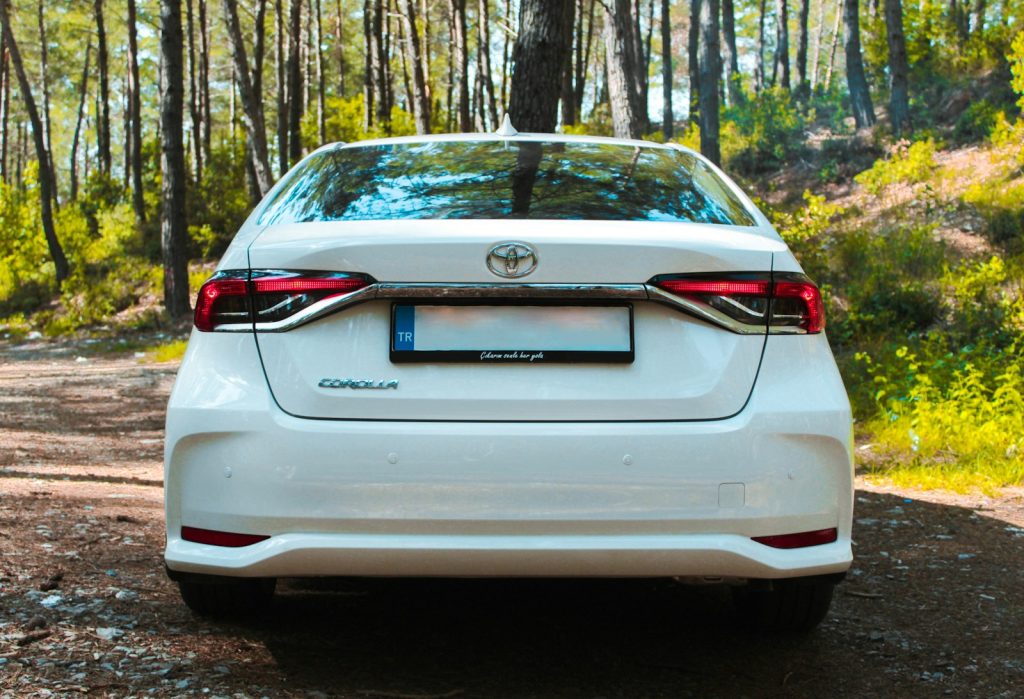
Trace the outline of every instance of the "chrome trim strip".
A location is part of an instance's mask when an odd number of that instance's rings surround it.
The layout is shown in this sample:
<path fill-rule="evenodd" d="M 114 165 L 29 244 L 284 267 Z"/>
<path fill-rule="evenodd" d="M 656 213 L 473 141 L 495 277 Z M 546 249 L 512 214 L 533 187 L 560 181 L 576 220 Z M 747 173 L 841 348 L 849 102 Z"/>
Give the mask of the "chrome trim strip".
<path fill-rule="evenodd" d="M 751 325 L 740 323 L 706 304 L 672 294 L 650 284 L 553 284 L 465 283 L 376 283 L 354 292 L 322 300 L 286 319 L 270 323 L 218 325 L 215 332 L 247 332 L 253 330 L 263 333 L 284 332 L 355 305 L 377 299 L 407 299 L 456 300 L 479 299 L 615 300 L 652 301 L 664 304 L 735 333 L 745 335 L 766 334 L 766 324 Z M 797 327 L 780 327 L 771 329 L 771 334 L 801 334 L 807 331 Z"/>
<path fill-rule="evenodd" d="M 378 298 L 483 299 L 493 298 L 500 299 L 559 299 L 646 300 L 648 295 L 644 284 L 526 284 L 504 283 L 378 283 Z"/>
<path fill-rule="evenodd" d="M 674 307 L 696 317 L 738 334 L 749 335 L 766 335 L 767 323 L 756 325 L 744 324 L 724 314 L 710 306 L 694 300 L 672 294 L 658 287 L 651 285 L 646 285 L 650 300 Z"/>

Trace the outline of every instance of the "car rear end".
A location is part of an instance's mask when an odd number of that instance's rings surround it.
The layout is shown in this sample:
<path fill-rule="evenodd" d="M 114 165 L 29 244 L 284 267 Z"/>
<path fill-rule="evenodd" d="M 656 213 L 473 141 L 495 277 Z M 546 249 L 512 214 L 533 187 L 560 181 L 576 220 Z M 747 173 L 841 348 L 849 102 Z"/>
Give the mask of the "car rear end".
<path fill-rule="evenodd" d="M 820 295 L 762 215 L 726 178 L 694 154 L 651 143 L 531 137 L 428 139 L 335 147 L 312 156 L 270 194 L 241 232 L 198 298 L 195 328 L 169 404 L 166 454 L 167 568 L 185 582 L 306 576 L 670 576 L 694 579 L 832 581 L 849 567 L 852 488 L 849 404 L 824 334 Z"/>

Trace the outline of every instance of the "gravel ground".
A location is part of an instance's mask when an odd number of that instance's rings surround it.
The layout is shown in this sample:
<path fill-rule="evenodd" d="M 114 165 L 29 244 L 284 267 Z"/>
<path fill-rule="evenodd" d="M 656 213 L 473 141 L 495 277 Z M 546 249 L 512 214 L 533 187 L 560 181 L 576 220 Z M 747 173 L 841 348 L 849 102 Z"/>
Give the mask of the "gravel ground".
<path fill-rule="evenodd" d="M 668 581 L 340 581 L 283 584 L 272 608 L 245 623 L 213 623 L 195 617 L 184 607 L 162 570 L 161 460 L 163 411 L 176 366 L 143 363 L 132 355 L 84 354 L 81 345 L 0 343 L 0 697 L 88 696 L 361 697 L 512 697 L 900 696 L 1021 697 L 1024 691 L 1024 489 L 1009 490 L 997 498 L 896 491 L 860 484 L 855 517 L 856 562 L 820 629 L 805 637 L 771 637 L 742 630 L 721 587 L 683 587 Z"/>

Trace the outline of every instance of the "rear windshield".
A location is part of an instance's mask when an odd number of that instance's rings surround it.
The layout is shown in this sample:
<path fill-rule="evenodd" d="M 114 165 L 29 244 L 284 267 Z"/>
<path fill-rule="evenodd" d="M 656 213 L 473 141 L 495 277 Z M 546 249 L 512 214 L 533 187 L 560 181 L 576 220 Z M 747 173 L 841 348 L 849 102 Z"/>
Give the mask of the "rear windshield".
<path fill-rule="evenodd" d="M 261 224 L 345 220 L 444 219 L 549 219 L 689 222 L 753 226 L 753 218 L 729 188 L 699 158 L 675 149 L 586 142 L 493 141 L 441 141 L 338 148 L 312 157 L 275 196 L 259 218 Z"/>

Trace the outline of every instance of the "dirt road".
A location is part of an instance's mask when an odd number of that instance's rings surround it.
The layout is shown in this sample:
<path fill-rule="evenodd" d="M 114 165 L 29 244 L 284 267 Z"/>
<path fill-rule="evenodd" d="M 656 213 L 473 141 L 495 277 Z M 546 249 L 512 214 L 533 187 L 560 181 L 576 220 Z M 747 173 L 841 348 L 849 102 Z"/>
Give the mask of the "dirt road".
<path fill-rule="evenodd" d="M 888 696 L 1024 697 L 1024 490 L 996 498 L 891 492 L 865 486 L 857 493 L 856 564 L 821 628 L 806 638 L 772 638 L 739 629 L 725 591 L 715 587 L 685 588 L 666 581 L 346 581 L 283 588 L 272 608 L 246 625 L 212 623 L 196 618 L 182 605 L 162 570 L 161 449 L 163 411 L 176 367 L 141 363 L 132 355 L 86 355 L 79 346 L 0 344 L 0 697 L 53 696 L 419 697 Z"/>

